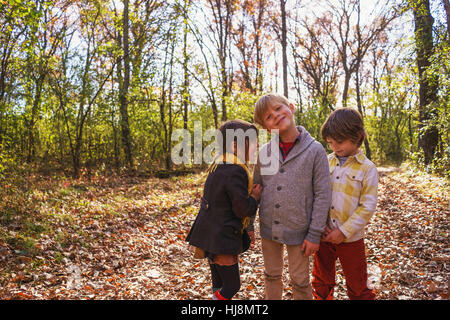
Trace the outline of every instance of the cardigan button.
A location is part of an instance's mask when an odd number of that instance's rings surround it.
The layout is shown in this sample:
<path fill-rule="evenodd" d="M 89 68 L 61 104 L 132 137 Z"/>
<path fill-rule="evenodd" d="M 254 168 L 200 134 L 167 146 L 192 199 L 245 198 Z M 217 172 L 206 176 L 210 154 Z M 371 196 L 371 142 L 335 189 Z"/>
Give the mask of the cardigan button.
<path fill-rule="evenodd" d="M 281 222 L 277 221 L 274 221 L 275 224 L 279 224 Z"/>
<path fill-rule="evenodd" d="M 285 171 L 282 167 L 280 170 L 280 173 L 284 173 Z"/>
<path fill-rule="evenodd" d="M 276 208 L 280 208 L 280 204 L 276 204 L 275 207 Z"/>
<path fill-rule="evenodd" d="M 278 186 L 277 189 L 279 191 L 283 188 L 280 186 Z"/>

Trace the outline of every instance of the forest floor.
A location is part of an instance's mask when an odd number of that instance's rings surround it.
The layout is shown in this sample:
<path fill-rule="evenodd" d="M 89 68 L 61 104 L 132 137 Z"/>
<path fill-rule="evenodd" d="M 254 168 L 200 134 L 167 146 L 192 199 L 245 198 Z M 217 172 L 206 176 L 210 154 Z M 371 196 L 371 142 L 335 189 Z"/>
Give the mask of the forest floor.
<path fill-rule="evenodd" d="M 32 176 L 6 184 L 0 192 L 0 299 L 211 299 L 209 268 L 205 260 L 193 260 L 184 240 L 197 212 L 205 174 L 200 173 L 166 179 L 150 178 L 97 177 L 74 180 L 55 177 Z M 449 203 L 449 181 L 429 175 L 415 173 L 406 168 L 379 168 L 380 178 L 378 208 L 367 228 L 366 247 L 370 285 L 375 289 L 378 299 L 449 299 Z M 242 287 L 235 299 L 262 299 L 264 294 L 263 265 L 258 226 L 256 222 L 256 243 L 253 249 L 242 254 L 240 264 Z M 335 299 L 348 299 L 339 263 Z M 284 277 L 285 286 L 284 299 L 291 299 L 288 271 L 285 267 Z"/>

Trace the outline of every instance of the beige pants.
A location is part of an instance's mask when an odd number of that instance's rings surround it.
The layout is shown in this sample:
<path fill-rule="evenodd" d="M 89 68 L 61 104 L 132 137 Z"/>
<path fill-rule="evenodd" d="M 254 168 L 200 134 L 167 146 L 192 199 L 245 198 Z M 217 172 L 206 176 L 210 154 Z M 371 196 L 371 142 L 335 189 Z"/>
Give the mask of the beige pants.
<path fill-rule="evenodd" d="M 312 292 L 309 274 L 309 257 L 305 257 L 300 245 L 286 245 L 270 240 L 262 239 L 262 249 L 264 261 L 265 273 L 265 298 L 268 300 L 282 300 L 283 286 L 282 277 L 283 269 L 284 245 L 287 248 L 288 258 L 289 273 L 293 290 L 293 300 L 312 300 Z"/>

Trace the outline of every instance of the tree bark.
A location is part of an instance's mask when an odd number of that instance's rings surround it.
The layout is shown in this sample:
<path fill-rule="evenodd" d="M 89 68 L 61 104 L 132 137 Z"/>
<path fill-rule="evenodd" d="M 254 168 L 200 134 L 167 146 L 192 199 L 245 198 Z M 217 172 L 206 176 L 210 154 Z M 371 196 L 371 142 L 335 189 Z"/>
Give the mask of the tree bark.
<path fill-rule="evenodd" d="M 41 97 L 43 85 L 45 77 L 45 74 L 41 74 L 36 80 L 35 86 L 35 90 L 36 90 L 32 108 L 30 121 L 28 123 L 28 146 L 27 163 L 31 163 L 34 157 L 35 149 L 34 143 L 35 141 L 35 130 L 34 128 L 39 111 L 39 107 L 41 102 Z"/>
<path fill-rule="evenodd" d="M 364 114 L 362 108 L 361 95 L 360 90 L 359 71 L 358 69 L 356 72 L 355 82 L 356 90 L 357 106 L 358 110 L 363 118 L 364 120 Z M 365 153 L 368 159 L 371 159 L 371 151 L 368 139 L 367 137 L 364 141 L 365 151 Z"/>
<path fill-rule="evenodd" d="M 285 97 L 288 98 L 288 83 L 287 78 L 288 80 L 287 61 L 287 35 L 286 12 L 286 0 L 282 0 L 280 1 L 281 9 L 281 20 L 282 24 L 281 33 L 282 58 L 283 81 L 283 92 Z"/>
<path fill-rule="evenodd" d="M 363 54 L 362 53 L 362 38 L 360 26 L 360 15 L 361 11 L 360 2 L 357 5 L 357 24 L 356 28 L 357 44 L 356 66 L 355 69 L 355 84 L 356 88 L 357 108 L 360 113 L 362 118 L 364 119 L 364 114 L 362 108 L 361 96 L 360 83 L 360 68 Z M 365 153 L 368 159 L 371 159 L 371 151 L 369 143 L 368 138 L 364 139 Z"/>
<path fill-rule="evenodd" d="M 450 38 L 450 1 L 448 0 L 443 0 L 444 8 L 446 13 L 447 27 L 447 37 Z"/>
<path fill-rule="evenodd" d="M 183 60 L 184 79 L 182 91 L 183 110 L 184 108 L 183 117 L 183 128 L 186 129 L 188 128 L 188 116 L 189 94 L 189 90 L 188 92 L 189 82 L 188 65 L 189 57 L 187 51 L 187 37 L 188 31 L 187 22 L 185 21 L 183 40 L 183 54 L 184 62 Z"/>
<path fill-rule="evenodd" d="M 432 29 L 434 20 L 431 14 L 429 0 L 418 0 L 411 1 L 414 14 L 416 45 L 416 51 L 417 55 L 416 59 L 419 73 L 419 139 L 418 143 L 419 149 L 422 149 L 424 153 L 424 163 L 427 165 L 433 161 L 434 155 L 439 139 L 439 134 L 435 125 L 426 123 L 435 116 L 431 106 L 432 103 L 437 101 L 437 90 L 436 79 L 426 73 L 427 70 L 431 63 L 430 59 L 433 53 L 433 40 Z"/>
<path fill-rule="evenodd" d="M 121 119 L 122 139 L 125 156 L 128 169 L 132 171 L 133 165 L 133 161 L 131 143 L 130 129 L 129 125 L 128 108 L 128 94 L 130 82 L 130 68 L 129 45 L 129 0 L 123 0 L 124 7 L 123 16 L 123 42 L 122 42 L 124 70 L 123 83 L 120 94 L 120 107 Z"/>

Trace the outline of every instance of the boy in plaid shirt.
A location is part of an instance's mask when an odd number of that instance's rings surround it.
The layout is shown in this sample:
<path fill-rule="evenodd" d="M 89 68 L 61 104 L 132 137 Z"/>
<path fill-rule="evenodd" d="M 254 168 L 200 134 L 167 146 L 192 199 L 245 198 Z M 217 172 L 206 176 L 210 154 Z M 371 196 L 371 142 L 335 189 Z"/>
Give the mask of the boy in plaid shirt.
<path fill-rule="evenodd" d="M 328 156 L 332 189 L 332 200 L 327 225 L 321 239 L 319 250 L 315 255 L 314 260 L 312 285 L 314 298 L 320 300 L 332 300 L 335 283 L 335 269 L 336 259 L 339 258 L 346 281 L 348 297 L 352 300 L 360 299 L 373 300 L 375 296 L 374 292 L 367 287 L 367 267 L 364 242 L 364 227 L 368 223 L 376 208 L 377 198 L 378 175 L 376 167 L 359 149 L 367 135 L 364 128 L 362 117 L 357 110 L 350 108 L 340 108 L 331 113 L 323 125 L 321 131 L 323 138 L 334 152 Z"/>

